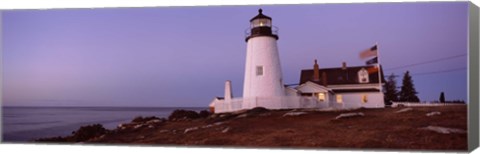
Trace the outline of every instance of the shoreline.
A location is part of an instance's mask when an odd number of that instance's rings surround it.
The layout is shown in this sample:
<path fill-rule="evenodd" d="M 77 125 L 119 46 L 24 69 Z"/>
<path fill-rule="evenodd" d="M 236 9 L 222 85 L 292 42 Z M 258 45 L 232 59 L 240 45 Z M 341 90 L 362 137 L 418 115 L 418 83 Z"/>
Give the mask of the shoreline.
<path fill-rule="evenodd" d="M 3 107 L 4 123 L 3 128 L 3 142 L 30 142 L 36 139 L 44 137 L 65 136 L 71 135 L 71 132 L 85 125 L 98 123 L 109 129 L 115 129 L 119 124 L 130 122 L 133 118 L 141 115 L 146 116 L 168 117 L 174 110 L 179 108 L 147 108 L 101 107 L 90 107 L 86 108 L 82 107 L 45 107 L 41 108 L 31 107 Z M 203 107 L 201 108 L 180 108 L 181 109 L 200 111 L 208 108 Z"/>
<path fill-rule="evenodd" d="M 280 110 L 270 110 L 262 108 L 257 108 L 230 113 L 210 114 L 206 111 L 202 113 L 185 110 L 176 110 L 168 118 L 148 117 L 137 117 L 129 123 L 119 125 L 116 129 L 109 130 L 97 125 L 91 125 L 87 127 L 83 127 L 70 136 L 38 139 L 35 142 L 64 143 L 117 144 L 162 145 L 189 146 L 215 146 L 271 148 L 341 148 L 354 149 L 358 148 L 379 149 L 438 150 L 454 150 L 467 151 L 467 136 L 466 132 L 467 126 L 467 105 L 461 106 L 407 107 L 372 109 L 365 109 L 326 111 L 308 109 Z M 434 129 L 445 130 L 458 130 L 446 133 Z M 348 116 L 339 117 L 343 114 Z"/>

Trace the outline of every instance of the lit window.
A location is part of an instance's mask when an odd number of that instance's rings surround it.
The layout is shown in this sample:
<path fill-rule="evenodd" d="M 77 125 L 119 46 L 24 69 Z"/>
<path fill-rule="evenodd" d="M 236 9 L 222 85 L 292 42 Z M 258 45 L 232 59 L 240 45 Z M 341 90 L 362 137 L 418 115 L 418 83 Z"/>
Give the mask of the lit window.
<path fill-rule="evenodd" d="M 256 19 L 252 21 L 251 24 L 251 28 L 259 27 L 268 26 L 266 27 L 271 27 L 272 25 L 271 20 L 269 19 Z"/>
<path fill-rule="evenodd" d="M 317 98 L 318 96 L 318 100 L 322 102 L 325 101 L 325 94 L 323 93 L 318 93 Z"/>
<path fill-rule="evenodd" d="M 256 69 L 256 75 L 259 76 L 263 75 L 263 66 L 257 66 Z"/>
<path fill-rule="evenodd" d="M 368 101 L 367 95 L 362 95 L 362 101 L 363 103 L 367 103 Z"/>
<path fill-rule="evenodd" d="M 343 102 L 343 98 L 342 95 L 336 95 L 337 104 L 338 103 L 342 103 Z"/>

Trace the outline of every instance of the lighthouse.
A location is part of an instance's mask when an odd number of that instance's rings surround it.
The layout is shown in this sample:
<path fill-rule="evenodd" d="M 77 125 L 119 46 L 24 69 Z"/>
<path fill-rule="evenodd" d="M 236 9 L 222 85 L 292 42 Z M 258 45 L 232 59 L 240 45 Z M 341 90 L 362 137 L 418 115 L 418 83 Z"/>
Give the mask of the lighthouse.
<path fill-rule="evenodd" d="M 246 55 L 245 74 L 244 78 L 243 97 L 244 99 L 261 98 L 270 98 L 274 97 L 285 96 L 285 90 L 282 78 L 282 73 L 280 63 L 279 54 L 277 46 L 277 40 L 279 39 L 276 27 L 272 26 L 272 18 L 263 14 L 261 9 L 258 10 L 258 15 L 254 17 L 250 20 L 250 26 L 247 30 L 245 40 L 247 44 Z"/>

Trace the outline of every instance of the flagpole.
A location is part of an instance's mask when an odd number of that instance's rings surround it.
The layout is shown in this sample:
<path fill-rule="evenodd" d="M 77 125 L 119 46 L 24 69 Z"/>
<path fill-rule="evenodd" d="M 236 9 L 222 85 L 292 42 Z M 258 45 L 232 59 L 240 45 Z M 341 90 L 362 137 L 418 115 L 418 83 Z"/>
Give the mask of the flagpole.
<path fill-rule="evenodd" d="M 377 48 L 377 62 L 378 72 L 379 88 L 380 92 L 384 93 L 383 92 L 383 90 L 381 82 L 382 78 L 381 77 L 380 59 L 380 55 L 378 43 L 377 41 L 375 44 Z"/>

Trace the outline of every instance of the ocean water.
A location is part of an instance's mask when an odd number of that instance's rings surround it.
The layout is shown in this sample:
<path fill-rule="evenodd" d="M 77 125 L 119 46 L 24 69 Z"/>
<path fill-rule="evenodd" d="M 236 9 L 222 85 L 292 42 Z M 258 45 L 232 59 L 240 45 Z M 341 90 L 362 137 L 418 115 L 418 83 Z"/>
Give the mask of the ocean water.
<path fill-rule="evenodd" d="M 154 116 L 167 118 L 175 109 L 184 109 L 198 111 L 205 110 L 208 108 L 166 108 L 150 107 L 146 108 L 126 107 L 2 107 L 2 130 L 3 142 L 29 142 L 36 138 L 63 136 L 69 135 L 81 126 L 92 124 L 101 124 L 108 129 L 112 129 L 116 127 L 120 124 L 129 122 L 134 118 L 138 116 Z"/>

